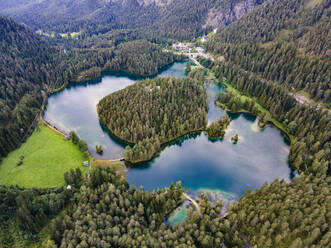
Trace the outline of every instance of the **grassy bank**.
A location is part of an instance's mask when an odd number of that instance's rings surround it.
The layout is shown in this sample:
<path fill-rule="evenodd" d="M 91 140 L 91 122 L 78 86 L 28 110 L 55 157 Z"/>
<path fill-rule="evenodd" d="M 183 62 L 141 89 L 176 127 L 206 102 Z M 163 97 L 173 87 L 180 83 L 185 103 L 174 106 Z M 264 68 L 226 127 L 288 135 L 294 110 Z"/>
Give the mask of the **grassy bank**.
<path fill-rule="evenodd" d="M 78 146 L 74 145 L 71 141 L 64 140 L 63 136 L 51 130 L 48 127 L 42 126 L 37 127 L 31 137 L 16 150 L 10 153 L 0 164 L 0 184 L 9 185 L 15 184 L 26 187 L 36 187 L 40 188 L 61 186 L 65 184 L 63 173 L 73 168 L 80 167 L 83 172 L 86 172 L 88 168 L 82 167 L 82 162 L 86 160 L 83 153 L 79 150 Z M 22 165 L 17 166 L 21 156 L 24 156 Z"/>
<path fill-rule="evenodd" d="M 117 174 L 124 176 L 126 176 L 127 169 L 124 163 L 125 162 L 123 162 L 119 160 L 100 160 L 93 157 L 91 157 L 91 164 L 92 168 L 95 167 L 100 166 L 105 167 L 109 167 L 115 171 L 117 172 Z"/>

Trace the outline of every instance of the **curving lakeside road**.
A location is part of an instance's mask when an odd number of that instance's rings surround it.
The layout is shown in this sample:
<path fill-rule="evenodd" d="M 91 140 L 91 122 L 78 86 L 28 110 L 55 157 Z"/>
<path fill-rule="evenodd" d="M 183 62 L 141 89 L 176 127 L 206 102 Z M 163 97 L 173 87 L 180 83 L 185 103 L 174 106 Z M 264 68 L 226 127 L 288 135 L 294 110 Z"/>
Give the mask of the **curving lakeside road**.
<path fill-rule="evenodd" d="M 183 193 L 184 198 L 185 197 L 190 201 L 191 201 L 196 208 L 199 214 L 201 215 L 200 208 L 197 202 L 194 200 L 188 195 L 184 192 Z"/>

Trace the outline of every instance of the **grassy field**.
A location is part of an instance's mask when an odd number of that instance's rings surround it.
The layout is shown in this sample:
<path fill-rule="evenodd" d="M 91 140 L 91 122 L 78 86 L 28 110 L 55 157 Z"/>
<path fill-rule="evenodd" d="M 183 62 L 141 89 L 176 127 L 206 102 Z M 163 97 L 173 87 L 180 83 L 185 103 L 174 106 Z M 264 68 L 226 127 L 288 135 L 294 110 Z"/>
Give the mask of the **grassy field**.
<path fill-rule="evenodd" d="M 79 148 L 70 141 L 65 141 L 63 136 L 54 132 L 47 127 L 43 126 L 39 126 L 28 140 L 22 144 L 20 148 L 10 153 L 0 164 L 0 184 L 9 185 L 15 184 L 26 187 L 36 187 L 40 188 L 61 186 L 65 184 L 63 173 L 73 168 L 79 167 L 83 172 L 87 172 L 88 168 L 82 166 L 82 162 L 85 160 L 84 155 L 79 149 Z M 24 156 L 23 164 L 17 167 L 17 164 L 21 156 Z"/>
<path fill-rule="evenodd" d="M 55 33 L 50 33 L 44 32 L 41 30 L 37 30 L 36 32 L 37 34 L 53 38 L 55 37 Z M 70 35 L 72 38 L 76 38 L 79 34 L 80 36 L 80 32 L 71 32 Z M 57 33 L 63 38 L 68 38 L 68 33 Z"/>

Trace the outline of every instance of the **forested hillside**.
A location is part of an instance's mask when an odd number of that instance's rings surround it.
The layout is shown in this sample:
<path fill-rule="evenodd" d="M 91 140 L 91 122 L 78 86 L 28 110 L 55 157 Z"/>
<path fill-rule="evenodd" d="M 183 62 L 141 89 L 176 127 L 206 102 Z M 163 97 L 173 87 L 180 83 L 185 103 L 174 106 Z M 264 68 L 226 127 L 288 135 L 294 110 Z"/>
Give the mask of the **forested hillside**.
<path fill-rule="evenodd" d="M 61 85 L 61 76 L 56 79 L 54 70 L 55 66 L 54 61 L 51 55 L 54 52 L 46 44 L 36 37 L 34 33 L 23 26 L 17 24 L 6 18 L 0 17 L 0 79 L 1 79 L 0 92 L 0 158 L 16 147 L 24 138 L 37 114 L 40 110 L 43 100 L 43 96 L 42 89 L 52 85 L 55 87 Z"/>
<path fill-rule="evenodd" d="M 331 90 L 330 86 L 331 70 L 330 54 L 331 49 L 330 44 L 330 7 L 331 3 L 327 0 L 315 1 L 309 0 L 303 1 L 295 0 L 297 1 L 287 0 L 283 1 L 269 0 L 253 11 L 236 22 L 223 29 L 219 29 L 215 37 L 208 42 L 207 49 L 217 55 L 223 56 L 226 62 L 230 62 L 238 65 L 245 70 L 253 72 L 264 78 L 281 84 L 291 90 L 302 91 L 309 94 L 312 99 L 323 102 L 326 106 L 330 107 L 331 101 Z"/>
<path fill-rule="evenodd" d="M 73 193 L 62 188 L 54 189 L 29 189 L 13 186 L 8 187 L 6 186 L 0 185 L 0 247 L 28 247 L 30 243 L 37 240 L 35 234 L 39 232 L 48 222 L 50 219 L 55 217 L 68 203 Z"/>
<path fill-rule="evenodd" d="M 61 33 L 74 32 L 89 33 L 93 32 L 104 33 L 111 30 L 128 29 L 140 29 L 140 32 L 147 32 L 146 27 L 155 32 L 160 36 L 165 36 L 182 39 L 190 39 L 200 34 L 205 30 L 209 30 L 220 25 L 226 25 L 239 18 L 246 13 L 250 11 L 263 2 L 263 0 L 206 0 L 202 3 L 197 0 L 187 0 L 165 1 L 157 0 L 153 1 L 133 0 L 118 1 L 114 0 L 109 1 L 103 0 L 94 1 L 88 0 L 83 1 L 77 0 L 68 1 L 62 0 L 24 1 L 20 1 L 15 4 L 8 1 L 10 0 L 0 0 L 0 6 L 4 6 L 0 13 L 8 15 L 12 17 L 16 20 L 24 23 L 36 30 L 40 29 L 47 33 L 54 32 Z"/>
<path fill-rule="evenodd" d="M 246 240 L 252 245 L 259 247 L 288 247 L 292 248 L 301 247 L 318 247 L 322 248 L 329 247 L 331 243 L 330 227 L 331 219 L 331 215 L 329 210 L 331 207 L 331 178 L 321 174 L 316 177 L 311 175 L 307 176 L 303 175 L 299 178 L 295 178 L 290 184 L 277 180 L 269 186 L 265 185 L 255 192 L 248 191 L 242 199 L 230 208 L 227 223 L 235 230 L 240 233 L 242 238 Z"/>
<path fill-rule="evenodd" d="M 150 76 L 155 74 L 163 67 L 176 61 L 183 60 L 186 56 L 171 54 L 173 53 L 163 52 L 160 47 L 145 40 L 136 40 L 132 41 L 121 43 L 117 46 L 109 48 L 86 48 L 73 49 L 67 53 L 63 61 L 61 61 L 64 70 L 68 70 L 64 67 L 67 65 L 71 65 L 69 77 L 70 81 L 83 81 L 101 76 L 101 72 L 112 71 L 121 71 L 140 76 Z"/>
<path fill-rule="evenodd" d="M 80 48 L 64 49 L 59 45 L 54 47 L 46 40 L 41 39 L 26 26 L 20 25 L 7 18 L 0 16 L 0 41 L 0 77 L 2 81 L 0 87 L 0 159 L 18 146 L 33 131 L 34 125 L 38 119 L 42 104 L 47 99 L 47 94 L 51 93 L 72 81 L 81 81 L 101 76 L 102 71 L 123 71 L 142 76 L 157 74 L 159 69 L 177 60 L 183 59 L 183 57 L 164 52 L 156 45 L 143 40 L 133 41 L 109 47 L 96 49 L 92 48 Z"/>
<path fill-rule="evenodd" d="M 169 78 L 157 78 L 150 80 L 148 79 L 130 86 L 123 90 L 114 93 L 102 99 L 98 105 L 98 112 L 100 119 L 108 128 L 115 135 L 125 141 L 136 144 L 132 148 L 128 146 L 124 153 L 124 157 L 127 161 L 138 162 L 151 159 L 161 149 L 161 145 L 192 131 L 204 130 L 207 120 L 207 95 L 203 87 L 202 83 L 190 78 L 181 79 Z"/>

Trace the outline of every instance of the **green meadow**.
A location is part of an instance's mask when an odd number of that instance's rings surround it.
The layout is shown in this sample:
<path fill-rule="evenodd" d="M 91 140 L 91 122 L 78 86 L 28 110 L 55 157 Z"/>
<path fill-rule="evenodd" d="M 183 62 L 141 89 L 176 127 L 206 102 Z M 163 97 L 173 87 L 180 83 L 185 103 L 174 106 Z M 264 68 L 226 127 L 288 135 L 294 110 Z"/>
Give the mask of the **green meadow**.
<path fill-rule="evenodd" d="M 31 137 L 16 150 L 10 153 L 0 164 L 0 184 L 9 185 L 16 185 L 27 187 L 45 188 L 46 187 L 56 187 L 65 185 L 63 173 L 73 168 L 79 167 L 83 172 L 87 172 L 88 168 L 82 166 L 82 162 L 86 159 L 83 153 L 79 149 L 77 145 L 75 145 L 70 141 L 66 141 L 63 136 L 53 131 L 47 127 L 40 125 L 42 126 L 37 127 Z M 19 166 L 18 164 L 21 159 L 23 163 Z"/>

